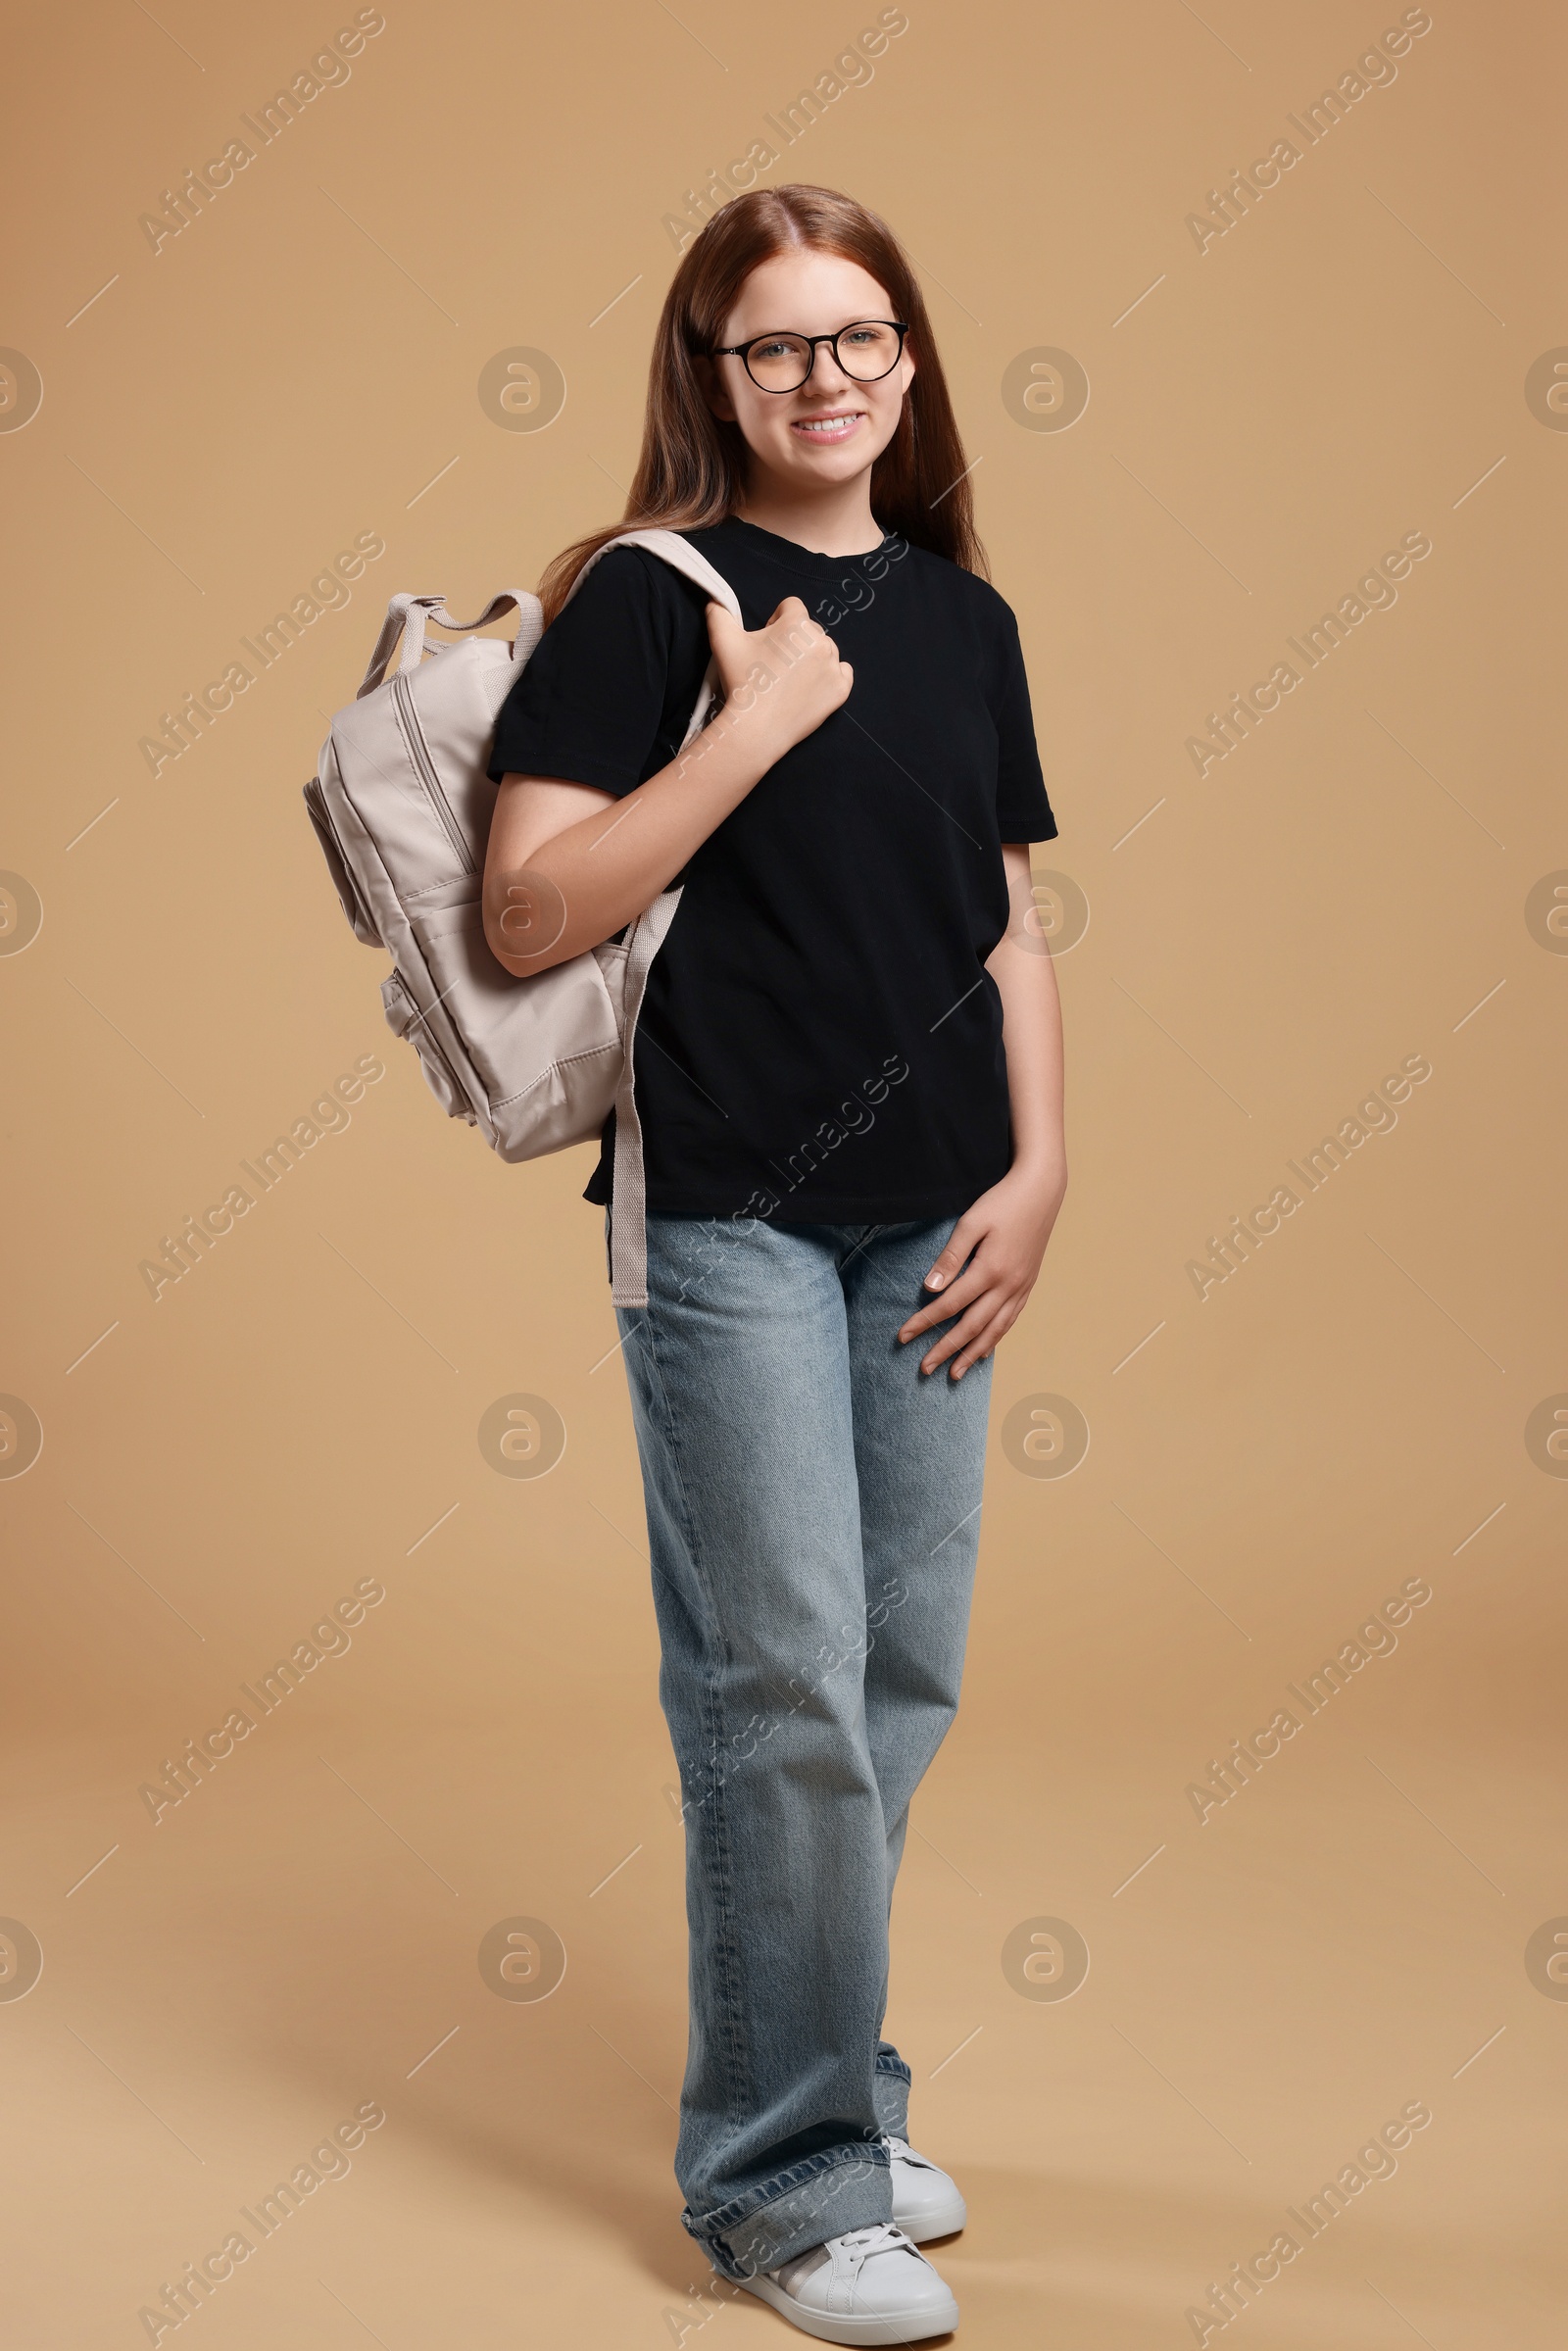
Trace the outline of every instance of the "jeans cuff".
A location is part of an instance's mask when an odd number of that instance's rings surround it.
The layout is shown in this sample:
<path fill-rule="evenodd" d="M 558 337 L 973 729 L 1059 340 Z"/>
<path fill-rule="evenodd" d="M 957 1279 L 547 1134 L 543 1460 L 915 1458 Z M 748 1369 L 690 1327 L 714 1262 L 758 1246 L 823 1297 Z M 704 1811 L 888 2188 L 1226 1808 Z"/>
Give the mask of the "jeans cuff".
<path fill-rule="evenodd" d="M 769 2271 L 836 2235 L 891 2220 L 891 2179 L 887 2151 L 877 2143 L 825 2152 L 790 2168 L 762 2189 L 739 2198 L 700 2219 L 687 2208 L 682 2226 L 702 2244 L 716 2272 L 739 2280 Z"/>
<path fill-rule="evenodd" d="M 873 2107 L 881 2131 L 907 2140 L 907 2113 L 911 2075 L 909 2067 L 899 2056 L 879 2052 L 876 2058 L 873 2079 Z"/>

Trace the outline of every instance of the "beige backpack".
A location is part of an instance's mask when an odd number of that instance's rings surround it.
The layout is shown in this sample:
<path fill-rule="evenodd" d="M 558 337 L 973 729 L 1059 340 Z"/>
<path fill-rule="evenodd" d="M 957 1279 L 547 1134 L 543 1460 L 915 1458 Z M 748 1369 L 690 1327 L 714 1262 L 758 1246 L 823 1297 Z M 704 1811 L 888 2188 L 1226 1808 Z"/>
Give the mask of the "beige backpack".
<path fill-rule="evenodd" d="M 480 889 L 497 788 L 485 773 L 499 709 L 542 635 L 541 605 L 531 593 L 504 590 L 468 624 L 453 620 L 440 595 L 395 595 L 355 701 L 335 715 L 315 778 L 305 788 L 306 805 L 355 936 L 393 956 L 381 994 L 389 1026 L 416 1047 L 431 1090 L 450 1114 L 474 1124 L 506 1161 L 525 1160 L 597 1138 L 612 1105 L 616 1113 L 612 1232 L 612 1299 L 620 1306 L 646 1305 L 645 1193 L 641 1131 L 634 1094 L 633 1037 L 649 969 L 675 913 L 681 890 L 665 889 L 621 937 L 529 978 L 514 977 L 494 957 L 484 936 Z M 647 547 L 740 618 L 730 585 L 676 532 L 634 529 L 610 544 Z M 514 644 L 473 636 L 512 604 L 518 613 Z M 710 664 L 682 744 L 701 728 L 719 688 Z M 463 635 L 464 643 L 425 643 L 427 622 Z M 388 667 L 400 635 L 403 649 L 395 672 Z"/>

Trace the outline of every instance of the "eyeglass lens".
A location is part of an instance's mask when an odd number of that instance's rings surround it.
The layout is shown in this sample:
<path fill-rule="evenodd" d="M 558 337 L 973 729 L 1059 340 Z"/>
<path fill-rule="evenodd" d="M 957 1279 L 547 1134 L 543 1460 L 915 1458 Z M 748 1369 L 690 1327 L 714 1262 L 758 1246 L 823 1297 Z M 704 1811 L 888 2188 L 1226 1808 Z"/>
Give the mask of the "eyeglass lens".
<path fill-rule="evenodd" d="M 897 327 L 881 321 L 861 321 L 842 329 L 835 340 L 840 370 L 855 380 L 870 382 L 889 373 L 900 356 L 902 337 Z M 813 352 L 804 336 L 781 332 L 753 342 L 746 353 L 747 369 L 760 387 L 771 391 L 793 390 L 806 382 L 811 371 Z"/>

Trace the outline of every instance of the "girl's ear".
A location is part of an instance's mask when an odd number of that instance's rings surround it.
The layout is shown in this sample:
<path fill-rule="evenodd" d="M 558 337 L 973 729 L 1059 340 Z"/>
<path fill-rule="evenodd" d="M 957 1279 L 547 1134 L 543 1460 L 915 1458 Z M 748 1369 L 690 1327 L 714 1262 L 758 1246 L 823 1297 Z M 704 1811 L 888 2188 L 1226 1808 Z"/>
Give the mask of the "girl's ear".
<path fill-rule="evenodd" d="M 699 386 L 706 402 L 714 415 L 724 421 L 733 422 L 737 421 L 735 409 L 710 359 L 706 354 L 696 354 L 692 360 Z"/>

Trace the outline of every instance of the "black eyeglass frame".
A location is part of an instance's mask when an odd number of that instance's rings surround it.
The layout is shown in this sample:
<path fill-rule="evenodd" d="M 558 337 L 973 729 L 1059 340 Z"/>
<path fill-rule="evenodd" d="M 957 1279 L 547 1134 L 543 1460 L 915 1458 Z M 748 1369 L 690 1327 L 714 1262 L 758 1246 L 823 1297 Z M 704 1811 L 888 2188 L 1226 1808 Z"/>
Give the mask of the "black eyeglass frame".
<path fill-rule="evenodd" d="M 739 345 L 716 349 L 710 357 L 737 356 L 741 358 L 748 376 L 758 388 L 772 396 L 785 396 L 808 383 L 814 369 L 816 349 L 824 343 L 831 347 L 835 365 L 850 381 L 865 383 L 883 380 L 899 365 L 910 327 L 908 322 L 867 318 L 850 322 L 836 333 L 809 337 L 792 329 L 769 330 Z M 844 366 L 838 350 L 839 339 L 859 325 L 875 324 L 892 328 L 899 334 L 899 345 L 893 361 L 877 377 L 859 377 Z M 760 383 L 751 367 L 750 354 L 758 345 L 785 334 L 808 346 L 808 369 L 797 384 L 785 387 L 772 387 Z"/>

